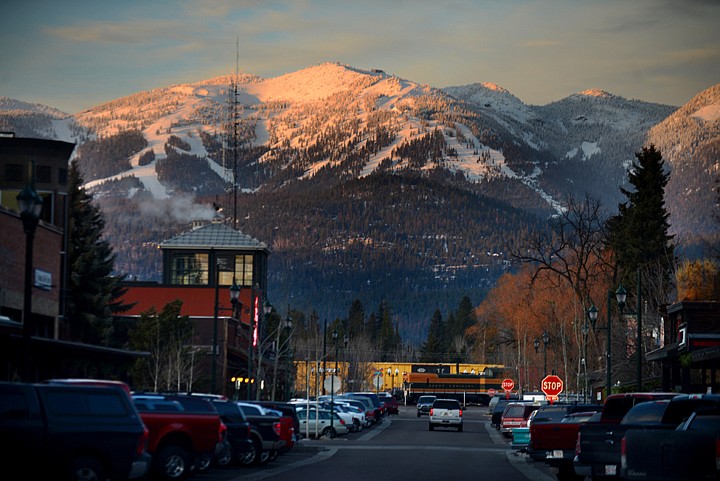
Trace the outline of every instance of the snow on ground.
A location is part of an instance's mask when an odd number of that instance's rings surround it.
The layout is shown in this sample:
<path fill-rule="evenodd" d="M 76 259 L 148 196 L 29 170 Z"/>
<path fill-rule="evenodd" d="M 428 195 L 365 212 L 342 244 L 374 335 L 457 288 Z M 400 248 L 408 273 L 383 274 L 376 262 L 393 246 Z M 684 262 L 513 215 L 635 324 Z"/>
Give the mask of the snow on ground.
<path fill-rule="evenodd" d="M 720 120 L 720 104 L 714 104 L 703 107 L 695 112 L 690 116 L 701 119 L 708 122 L 716 121 Z"/>
<path fill-rule="evenodd" d="M 580 149 L 576 148 L 572 149 L 566 153 L 565 158 L 572 158 L 577 155 L 579 150 L 581 150 L 583 154 L 583 160 L 586 160 L 593 155 L 600 154 L 601 150 L 598 146 L 597 142 L 589 142 L 583 141 L 581 145 Z"/>
<path fill-rule="evenodd" d="M 53 128 L 58 140 L 71 143 L 75 143 L 77 139 L 73 136 L 70 126 L 73 121 L 73 117 L 68 117 L 63 119 L 52 119 L 51 121 Z"/>

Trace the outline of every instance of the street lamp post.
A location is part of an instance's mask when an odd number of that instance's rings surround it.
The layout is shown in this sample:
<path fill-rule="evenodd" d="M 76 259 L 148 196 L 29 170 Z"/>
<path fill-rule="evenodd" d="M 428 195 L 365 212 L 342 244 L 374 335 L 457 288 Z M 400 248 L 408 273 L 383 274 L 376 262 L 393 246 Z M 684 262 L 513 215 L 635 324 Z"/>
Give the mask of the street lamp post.
<path fill-rule="evenodd" d="M 275 355 L 273 377 L 273 382 L 271 398 L 275 402 L 276 394 L 277 375 L 279 356 L 280 358 L 281 348 L 280 341 L 281 333 L 284 329 L 288 330 L 288 331 L 292 329 L 292 321 L 289 317 L 285 320 L 280 322 L 277 327 L 277 331 L 275 345 Z"/>
<path fill-rule="evenodd" d="M 590 323 L 594 330 L 598 315 L 598 310 L 594 304 L 588 309 L 587 315 Z M 587 377 L 587 333 L 588 329 L 586 323 L 583 326 L 583 333 L 585 337 L 584 342 L 585 340 L 585 367 L 586 379 Z M 586 390 L 588 389 L 587 378 L 586 380 Z"/>
<path fill-rule="evenodd" d="M 603 329 L 607 329 L 607 345 L 605 355 L 607 359 L 607 368 L 605 384 L 605 396 L 609 396 L 612 392 L 612 325 L 610 313 L 612 310 L 612 301 L 613 291 L 608 288 L 607 307 L 607 326 Z M 625 309 L 625 299 L 627 299 L 627 293 L 621 284 L 615 292 L 615 300 L 617 301 L 621 319 L 623 315 L 623 309 Z M 590 319 L 592 320 L 593 314 L 597 320 L 597 313 L 594 314 L 590 313 Z"/>
<path fill-rule="evenodd" d="M 547 353 L 549 341 L 549 336 L 547 331 L 545 330 L 543 333 L 542 338 L 544 346 L 544 374 L 547 375 Z"/>
<path fill-rule="evenodd" d="M 218 339 L 219 303 L 219 283 L 220 279 L 219 272 L 219 268 L 216 264 L 216 274 L 214 306 L 213 329 L 212 352 L 211 393 L 217 394 L 217 358 L 219 354 Z M 237 307 L 240 289 L 233 278 L 233 283 L 229 290 L 233 313 L 235 313 Z"/>
<path fill-rule="evenodd" d="M 586 404 L 589 385 L 588 380 L 587 368 L 588 348 L 587 348 L 589 328 L 588 321 L 585 319 L 581 327 L 581 331 L 583 336 L 583 356 L 582 360 L 583 368 L 584 381 L 583 398 L 583 402 Z M 588 318 L 590 315 L 590 311 L 588 311 Z M 597 316 L 597 310 L 594 315 Z"/>
<path fill-rule="evenodd" d="M 542 378 L 547 374 L 547 355 L 548 345 L 550 341 L 549 335 L 546 329 L 542 335 L 542 340 L 544 347 L 544 352 L 543 350 L 544 358 L 543 373 Z M 537 354 L 539 352 L 540 342 L 536 337 L 533 342 L 533 346 Z"/>
<path fill-rule="evenodd" d="M 338 368 L 338 343 L 337 345 L 338 332 L 336 328 L 332 332 L 332 336 L 335 347 L 335 370 L 331 376 L 331 390 L 330 388 L 331 402 L 330 411 L 331 425 L 334 430 L 334 378 Z"/>
<path fill-rule="evenodd" d="M 618 305 L 619 313 L 619 320 L 622 320 L 625 303 L 627 294 L 625 289 L 620 284 L 615 293 L 616 299 Z M 610 394 L 612 387 L 610 376 L 610 364 L 608 364 L 608 395 Z M 609 334 L 610 332 L 608 323 L 608 339 L 610 338 Z M 610 349 L 608 346 L 608 352 Z M 607 358 L 610 360 L 610 357 Z M 609 323 L 609 316 L 608 321 Z"/>
<path fill-rule="evenodd" d="M 23 380 L 27 382 L 31 381 L 32 371 L 30 364 L 32 357 L 30 351 L 31 339 L 34 329 L 32 318 L 32 277 L 33 255 L 34 237 L 42 209 L 43 203 L 42 199 L 34 189 L 34 171 L 35 161 L 33 160 L 30 166 L 29 182 L 17 196 L 17 199 L 24 230 L 26 237 L 23 312 L 22 320 L 23 350 Z"/>
<path fill-rule="evenodd" d="M 345 374 L 343 377 L 345 386 L 344 387 L 344 392 L 348 392 L 348 380 L 350 376 L 350 373 L 348 357 L 348 350 L 347 350 L 349 342 L 349 338 L 348 334 L 345 334 L 343 339 L 344 343 L 345 367 Z"/>

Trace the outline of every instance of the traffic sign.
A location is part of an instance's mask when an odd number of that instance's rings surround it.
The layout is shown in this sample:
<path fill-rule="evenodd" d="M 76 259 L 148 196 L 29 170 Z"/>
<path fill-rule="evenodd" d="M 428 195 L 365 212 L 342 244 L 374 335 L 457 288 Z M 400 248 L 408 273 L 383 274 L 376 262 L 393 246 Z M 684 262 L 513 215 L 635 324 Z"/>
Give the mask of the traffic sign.
<path fill-rule="evenodd" d="M 562 392 L 564 387 L 563 382 L 557 375 L 548 375 L 542 380 L 541 385 L 541 389 L 543 393 L 547 396 L 548 400 L 557 399 L 558 395 Z"/>
<path fill-rule="evenodd" d="M 514 387 L 514 382 L 513 380 L 508 378 L 509 379 L 504 379 L 501 384 L 502 388 L 506 391 L 511 391 Z"/>
<path fill-rule="evenodd" d="M 487 392 L 488 395 L 492 397 L 493 396 L 496 394 L 496 390 L 493 388 L 489 388 Z"/>

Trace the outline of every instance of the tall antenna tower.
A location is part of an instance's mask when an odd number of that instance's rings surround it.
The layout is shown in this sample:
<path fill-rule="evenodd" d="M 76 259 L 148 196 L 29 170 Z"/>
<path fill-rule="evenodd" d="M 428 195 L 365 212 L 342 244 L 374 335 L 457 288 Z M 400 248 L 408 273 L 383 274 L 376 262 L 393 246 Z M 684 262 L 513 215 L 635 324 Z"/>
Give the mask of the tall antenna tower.
<path fill-rule="evenodd" d="M 224 164 L 226 175 L 226 181 L 232 181 L 233 210 L 232 225 L 233 229 L 237 230 L 237 222 L 238 218 L 237 211 L 238 175 L 239 152 L 241 144 L 240 135 L 240 105 L 238 97 L 239 71 L 239 35 L 236 39 L 236 60 L 235 71 L 231 78 L 229 105 L 229 124 L 226 130 L 226 135 L 227 139 L 225 152 L 228 148 L 232 150 L 232 168 L 231 175 L 227 177 L 228 167 L 228 162 L 227 155 L 224 153 Z"/>

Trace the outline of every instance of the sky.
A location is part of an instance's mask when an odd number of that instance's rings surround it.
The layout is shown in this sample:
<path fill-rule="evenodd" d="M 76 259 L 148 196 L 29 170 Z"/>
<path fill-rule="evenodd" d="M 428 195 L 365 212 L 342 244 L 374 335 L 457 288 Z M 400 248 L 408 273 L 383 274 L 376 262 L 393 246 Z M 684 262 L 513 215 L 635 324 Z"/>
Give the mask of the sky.
<path fill-rule="evenodd" d="M 142 91 L 200 81 L 234 72 L 237 63 L 240 72 L 271 78 L 329 61 L 364 69 L 377 68 L 401 78 L 439 88 L 485 82 L 496 83 L 529 105 L 543 105 L 593 87 L 625 98 L 681 106 L 707 88 L 720 83 L 720 0 L 287 0 L 4 0 L 0 12 L 0 96 L 49 106 L 73 114 L 108 101 Z"/>

